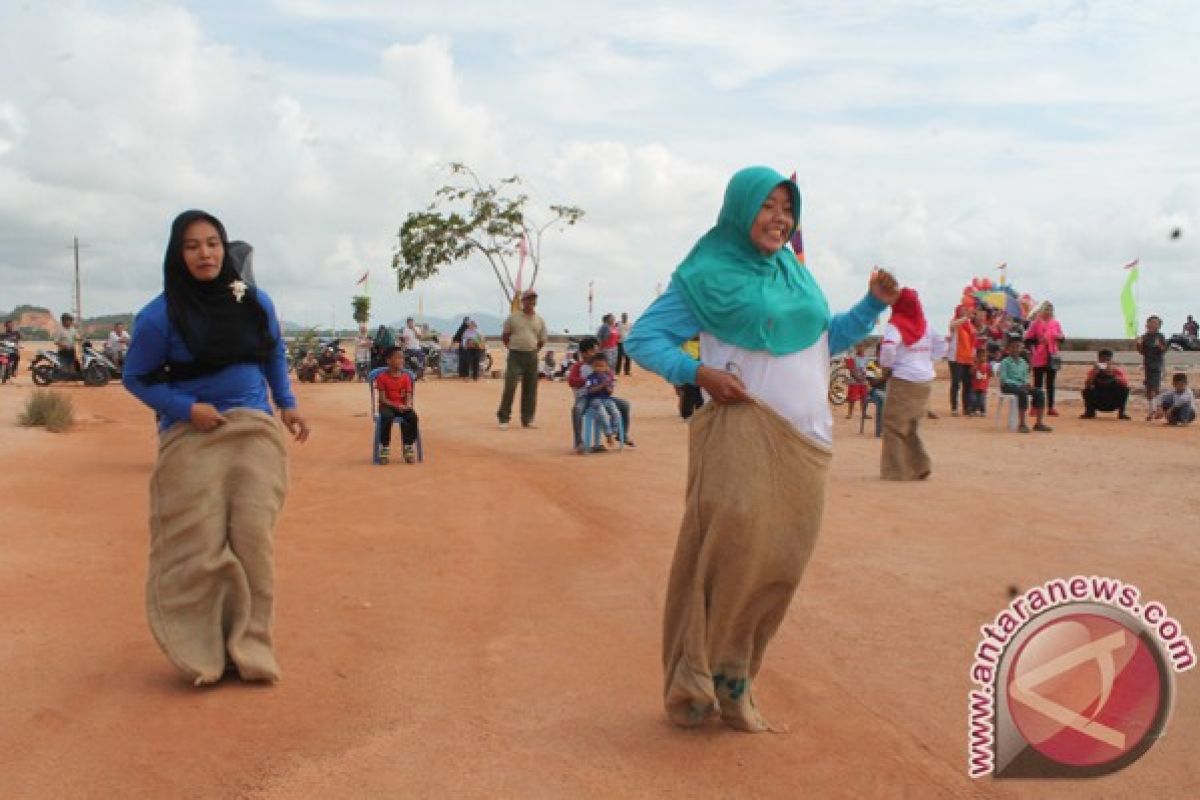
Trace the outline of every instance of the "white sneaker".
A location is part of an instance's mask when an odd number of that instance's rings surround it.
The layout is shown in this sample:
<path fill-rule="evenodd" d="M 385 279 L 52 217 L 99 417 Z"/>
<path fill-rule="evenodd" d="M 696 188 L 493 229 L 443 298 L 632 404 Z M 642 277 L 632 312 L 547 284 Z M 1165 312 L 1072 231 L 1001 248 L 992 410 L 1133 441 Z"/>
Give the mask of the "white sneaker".
<path fill-rule="evenodd" d="M 499 422 L 498 426 L 500 430 L 508 430 L 509 428 L 509 423 L 507 422 Z"/>
<path fill-rule="evenodd" d="M 531 421 L 531 422 L 523 424 L 524 428 L 532 429 L 536 429 L 540 426 L 535 422 Z"/>

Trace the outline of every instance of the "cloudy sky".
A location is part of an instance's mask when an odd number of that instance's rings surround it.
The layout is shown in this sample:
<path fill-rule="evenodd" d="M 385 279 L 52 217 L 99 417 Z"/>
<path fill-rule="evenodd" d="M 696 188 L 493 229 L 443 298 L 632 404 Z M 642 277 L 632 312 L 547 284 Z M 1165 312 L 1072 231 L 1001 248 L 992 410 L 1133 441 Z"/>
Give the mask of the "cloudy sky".
<path fill-rule="evenodd" d="M 446 161 L 467 161 L 487 180 L 519 172 L 538 210 L 551 203 L 578 204 L 588 213 L 579 226 L 548 237 L 544 245 L 543 312 L 554 329 L 586 327 L 586 282 L 596 282 L 597 310 L 639 312 L 717 213 L 724 182 L 740 166 L 761 162 L 800 176 L 807 261 L 837 309 L 858 299 L 872 264 L 886 265 L 922 293 L 935 319 L 946 317 L 966 281 L 1006 261 L 1017 288 L 1056 301 L 1068 335 L 1118 335 L 1122 263 L 1141 257 L 1143 308 L 1164 315 L 1171 330 L 1200 306 L 1195 272 L 1200 236 L 1200 3 L 1069 0 L 873 2 L 528 2 L 348 0 L 0 3 L 0 311 L 26 301 L 62 310 L 70 305 L 71 236 L 81 237 L 86 315 L 137 309 L 160 289 L 162 252 L 171 218 L 183 208 L 205 207 L 256 248 L 256 271 L 288 320 L 347 324 L 354 279 L 370 268 L 376 312 L 389 321 L 416 310 L 416 293 L 398 294 L 389 265 L 399 224 L 446 180 Z M 484 263 L 456 264 L 423 289 L 426 313 L 500 312 L 499 290 Z"/>

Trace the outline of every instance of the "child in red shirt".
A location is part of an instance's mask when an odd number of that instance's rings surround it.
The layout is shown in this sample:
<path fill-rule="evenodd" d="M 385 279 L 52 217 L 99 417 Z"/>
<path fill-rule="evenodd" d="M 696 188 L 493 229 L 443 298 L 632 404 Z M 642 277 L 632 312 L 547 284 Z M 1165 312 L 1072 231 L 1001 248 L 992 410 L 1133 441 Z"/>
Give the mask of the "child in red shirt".
<path fill-rule="evenodd" d="M 342 350 L 338 350 L 338 365 L 341 372 L 343 380 L 353 380 L 355 373 L 355 366 L 354 362 L 350 360 L 347 354 Z"/>
<path fill-rule="evenodd" d="M 844 364 L 850 373 L 850 381 L 847 388 L 847 419 L 853 418 L 855 403 L 859 404 L 863 415 L 866 416 L 866 404 L 869 390 L 866 371 L 868 362 L 865 352 L 865 345 L 861 342 L 856 345 L 854 355 L 845 357 Z"/>
<path fill-rule="evenodd" d="M 386 352 L 387 371 L 378 375 L 375 381 L 380 421 L 380 443 L 379 464 L 387 464 L 389 460 L 392 425 L 394 420 L 400 418 L 404 462 L 414 464 L 415 458 L 413 447 L 418 437 L 418 417 L 412 406 L 413 386 L 411 378 L 404 370 L 404 350 L 399 347 L 391 347 Z"/>
<path fill-rule="evenodd" d="M 986 402 L 991 372 L 991 366 L 987 359 L 987 352 L 983 349 L 978 349 L 971 370 L 971 378 L 966 415 L 986 416 Z"/>

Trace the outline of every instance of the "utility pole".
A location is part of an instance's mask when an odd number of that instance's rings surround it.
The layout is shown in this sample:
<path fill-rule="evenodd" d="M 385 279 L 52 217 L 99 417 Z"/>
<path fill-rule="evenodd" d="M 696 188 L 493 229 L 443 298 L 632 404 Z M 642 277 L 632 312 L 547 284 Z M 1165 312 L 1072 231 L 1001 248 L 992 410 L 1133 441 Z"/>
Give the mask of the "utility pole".
<path fill-rule="evenodd" d="M 76 235 L 71 246 L 74 257 L 74 290 L 73 294 L 74 308 L 74 314 L 81 331 L 83 323 L 82 310 L 82 293 L 81 284 L 80 251 L 81 247 L 87 247 L 87 245 L 80 245 L 79 239 Z"/>
<path fill-rule="evenodd" d="M 75 311 L 77 322 L 81 327 L 83 323 L 82 306 L 80 269 L 79 244 L 78 236 L 73 237 L 74 265 L 75 291 Z"/>

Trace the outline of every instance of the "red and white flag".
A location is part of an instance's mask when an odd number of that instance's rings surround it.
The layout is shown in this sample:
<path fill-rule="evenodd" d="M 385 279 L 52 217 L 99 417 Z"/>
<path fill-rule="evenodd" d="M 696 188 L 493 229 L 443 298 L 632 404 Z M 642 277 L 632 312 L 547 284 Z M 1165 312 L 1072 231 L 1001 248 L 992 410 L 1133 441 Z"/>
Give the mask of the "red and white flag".
<path fill-rule="evenodd" d="M 1131 269 L 1138 266 L 1141 258 L 1136 258 L 1123 266 L 1123 269 Z"/>
<path fill-rule="evenodd" d="M 356 281 L 355 285 L 362 285 L 368 280 L 369 276 L 369 269 Z"/>

